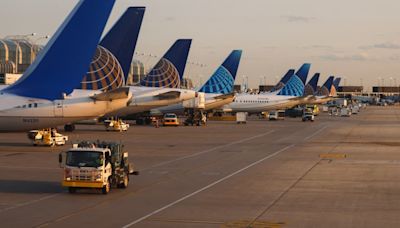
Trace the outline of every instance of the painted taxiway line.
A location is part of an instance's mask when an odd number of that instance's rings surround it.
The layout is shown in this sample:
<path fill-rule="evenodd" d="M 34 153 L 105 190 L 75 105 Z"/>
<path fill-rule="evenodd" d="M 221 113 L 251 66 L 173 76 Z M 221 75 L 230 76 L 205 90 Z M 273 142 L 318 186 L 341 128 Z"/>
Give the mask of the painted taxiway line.
<path fill-rule="evenodd" d="M 129 223 L 123 226 L 122 228 L 127 228 L 141 222 L 146 219 L 179 203 L 206 190 L 232 177 L 264 161 L 274 157 L 279 154 L 293 147 L 296 144 L 292 144 L 290 145 L 285 147 L 254 162 L 218 180 L 217 180 L 210 184 L 177 200 L 158 209 L 148 214 Z"/>

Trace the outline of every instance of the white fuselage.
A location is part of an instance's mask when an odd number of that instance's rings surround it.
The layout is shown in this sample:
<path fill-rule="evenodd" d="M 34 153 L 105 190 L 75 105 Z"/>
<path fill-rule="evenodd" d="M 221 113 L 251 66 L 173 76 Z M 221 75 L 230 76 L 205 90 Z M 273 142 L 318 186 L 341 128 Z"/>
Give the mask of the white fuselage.
<path fill-rule="evenodd" d="M 239 112 L 258 113 L 266 111 L 282 109 L 290 108 L 295 106 L 301 103 L 302 101 L 301 97 L 292 96 L 288 96 L 278 95 L 274 93 L 256 94 L 249 94 L 243 93 L 241 94 L 237 94 L 233 102 L 223 107 L 223 111 L 232 112 Z"/>
<path fill-rule="evenodd" d="M 49 100 L 18 96 L 0 92 L 0 131 L 23 131 L 44 128 L 53 127 L 81 120 L 92 119 L 103 115 L 108 112 L 120 109 L 126 106 L 131 96 L 131 94 L 126 98 L 109 101 L 101 101 L 92 99 L 91 96 L 101 93 L 101 91 L 85 90 L 74 90 L 73 93 L 67 96 L 63 99 L 53 101 Z"/>
<path fill-rule="evenodd" d="M 196 92 L 192 90 L 173 88 L 144 87 L 134 86 L 130 86 L 130 91 L 132 94 L 132 99 L 128 106 L 111 113 L 107 114 L 107 116 L 116 115 L 126 115 L 139 113 L 149 111 L 153 109 L 178 103 L 196 97 Z M 172 97 L 164 97 L 161 95 L 172 92 L 178 92 L 180 96 Z"/>

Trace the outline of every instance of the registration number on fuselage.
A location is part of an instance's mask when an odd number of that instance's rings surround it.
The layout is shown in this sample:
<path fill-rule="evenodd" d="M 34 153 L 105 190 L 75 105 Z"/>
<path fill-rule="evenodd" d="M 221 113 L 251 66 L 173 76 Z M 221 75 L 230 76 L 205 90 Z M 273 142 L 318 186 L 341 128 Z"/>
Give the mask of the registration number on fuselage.
<path fill-rule="evenodd" d="M 38 123 L 39 121 L 39 119 L 35 118 L 23 118 L 22 121 L 24 123 Z"/>

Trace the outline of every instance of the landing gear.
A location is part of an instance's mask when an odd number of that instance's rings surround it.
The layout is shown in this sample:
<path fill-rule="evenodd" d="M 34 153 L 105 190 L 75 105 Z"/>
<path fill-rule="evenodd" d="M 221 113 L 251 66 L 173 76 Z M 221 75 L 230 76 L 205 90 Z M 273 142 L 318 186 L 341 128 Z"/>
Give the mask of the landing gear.
<path fill-rule="evenodd" d="M 152 121 L 150 117 L 144 117 L 136 119 L 136 124 L 139 125 L 149 125 L 153 122 Z"/>
<path fill-rule="evenodd" d="M 67 132 L 73 132 L 75 129 L 75 124 L 67 124 L 65 125 L 64 126 L 64 130 Z"/>
<path fill-rule="evenodd" d="M 108 194 L 110 191 L 110 181 L 107 181 L 106 185 L 103 186 L 102 190 L 102 194 Z"/>

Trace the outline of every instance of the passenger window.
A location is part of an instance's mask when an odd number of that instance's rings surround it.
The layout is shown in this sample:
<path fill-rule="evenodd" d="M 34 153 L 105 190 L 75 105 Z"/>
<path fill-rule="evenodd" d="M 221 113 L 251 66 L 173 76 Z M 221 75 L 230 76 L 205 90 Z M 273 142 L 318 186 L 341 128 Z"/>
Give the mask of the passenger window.
<path fill-rule="evenodd" d="M 34 107 L 37 108 L 38 106 L 38 104 L 36 103 L 34 103 Z"/>
<path fill-rule="evenodd" d="M 32 108 L 32 104 L 30 104 L 29 103 L 28 108 Z"/>

